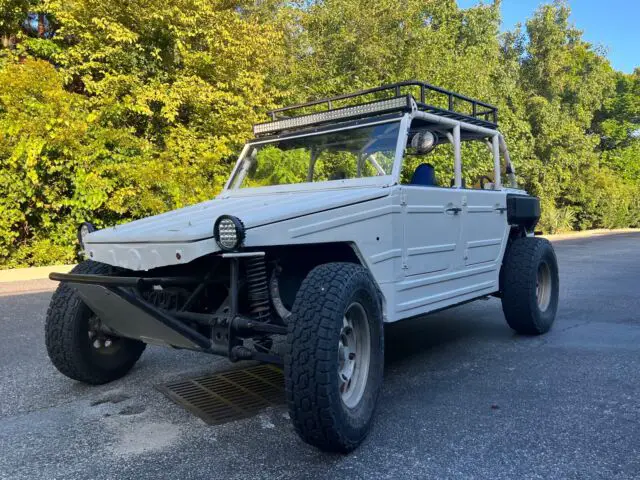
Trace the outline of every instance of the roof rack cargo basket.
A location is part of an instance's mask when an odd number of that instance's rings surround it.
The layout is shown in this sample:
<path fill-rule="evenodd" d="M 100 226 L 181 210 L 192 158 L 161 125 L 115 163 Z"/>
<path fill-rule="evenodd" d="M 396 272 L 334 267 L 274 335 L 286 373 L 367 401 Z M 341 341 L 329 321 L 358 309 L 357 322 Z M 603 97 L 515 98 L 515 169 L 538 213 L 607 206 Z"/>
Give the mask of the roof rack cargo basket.
<path fill-rule="evenodd" d="M 497 129 L 497 107 L 489 104 L 421 81 L 410 80 L 390 84 L 346 94 L 321 99 L 268 111 L 272 121 L 255 125 L 254 130 L 255 135 L 264 135 L 339 120 L 377 115 L 411 109 L 411 98 L 415 101 L 417 108 L 422 111 L 492 129 Z M 356 103 L 359 99 L 363 103 Z"/>

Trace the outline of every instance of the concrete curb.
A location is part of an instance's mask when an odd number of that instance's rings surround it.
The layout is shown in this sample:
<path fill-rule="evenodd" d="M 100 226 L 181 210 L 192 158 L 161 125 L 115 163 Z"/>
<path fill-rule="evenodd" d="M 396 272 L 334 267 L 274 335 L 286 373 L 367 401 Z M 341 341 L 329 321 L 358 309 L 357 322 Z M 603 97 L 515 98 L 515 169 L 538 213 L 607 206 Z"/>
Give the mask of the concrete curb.
<path fill-rule="evenodd" d="M 589 230 L 548 235 L 541 235 L 542 238 L 545 238 L 551 241 L 559 241 L 591 237 L 595 236 L 612 235 L 628 233 L 640 233 L 640 228 L 628 228 L 626 229 L 617 229 L 613 230 L 607 229 L 599 229 Z"/>
<path fill-rule="evenodd" d="M 34 280 L 48 279 L 48 275 L 53 272 L 67 273 L 76 265 L 53 265 L 55 266 L 36 267 L 32 267 L 12 269 L 0 270 L 0 283 L 29 281 Z"/>

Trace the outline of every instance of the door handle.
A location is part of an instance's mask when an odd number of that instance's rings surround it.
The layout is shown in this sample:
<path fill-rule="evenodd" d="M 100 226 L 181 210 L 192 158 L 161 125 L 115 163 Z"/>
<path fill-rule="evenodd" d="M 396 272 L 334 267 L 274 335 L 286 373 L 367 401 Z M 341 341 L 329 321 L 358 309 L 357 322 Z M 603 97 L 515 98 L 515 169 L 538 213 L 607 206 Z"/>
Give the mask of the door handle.
<path fill-rule="evenodd" d="M 462 208 L 460 207 L 449 207 L 451 208 L 446 208 L 445 211 L 447 213 L 453 213 L 454 215 L 457 214 L 462 211 Z"/>

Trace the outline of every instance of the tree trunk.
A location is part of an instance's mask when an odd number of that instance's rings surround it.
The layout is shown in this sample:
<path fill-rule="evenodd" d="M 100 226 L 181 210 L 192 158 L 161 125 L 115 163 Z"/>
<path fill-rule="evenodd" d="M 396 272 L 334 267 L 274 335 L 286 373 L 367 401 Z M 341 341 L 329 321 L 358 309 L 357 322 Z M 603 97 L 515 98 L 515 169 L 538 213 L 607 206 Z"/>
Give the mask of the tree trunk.
<path fill-rule="evenodd" d="M 43 13 L 39 13 L 38 16 L 38 29 L 37 33 L 39 38 L 44 38 L 46 33 L 45 14 Z"/>
<path fill-rule="evenodd" d="M 5 48 L 12 48 L 14 47 L 16 42 L 16 37 L 13 35 L 7 34 L 3 34 L 0 36 L 2 47 Z"/>

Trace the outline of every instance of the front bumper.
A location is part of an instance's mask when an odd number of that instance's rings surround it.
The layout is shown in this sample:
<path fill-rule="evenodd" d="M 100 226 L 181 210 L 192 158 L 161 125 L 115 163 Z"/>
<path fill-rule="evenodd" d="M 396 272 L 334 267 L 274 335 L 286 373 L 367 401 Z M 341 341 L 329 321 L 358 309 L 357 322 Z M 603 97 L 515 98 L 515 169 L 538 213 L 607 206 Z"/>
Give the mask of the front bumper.
<path fill-rule="evenodd" d="M 66 283 L 75 289 L 82 300 L 98 317 L 105 328 L 119 336 L 135 339 L 148 343 L 188 349 L 227 356 L 233 361 L 243 359 L 251 359 L 273 363 L 282 363 L 281 359 L 265 353 L 250 351 L 241 345 L 240 339 L 257 335 L 273 334 L 286 335 L 286 327 L 267 323 L 257 322 L 238 314 L 236 309 L 220 314 L 208 314 L 178 310 L 168 310 L 160 308 L 146 300 L 140 293 L 146 289 L 161 287 L 195 285 L 194 295 L 207 284 L 207 278 L 191 277 L 137 277 L 51 273 L 49 279 Z M 231 288 L 232 294 L 237 296 L 237 288 Z"/>
<path fill-rule="evenodd" d="M 88 259 L 131 270 L 140 271 L 146 271 L 156 268 L 174 265 L 183 265 L 203 256 L 220 251 L 218 246 L 213 238 L 208 238 L 199 240 L 180 242 L 152 243 L 98 243 L 93 241 L 90 234 L 85 245 L 85 255 Z"/>

